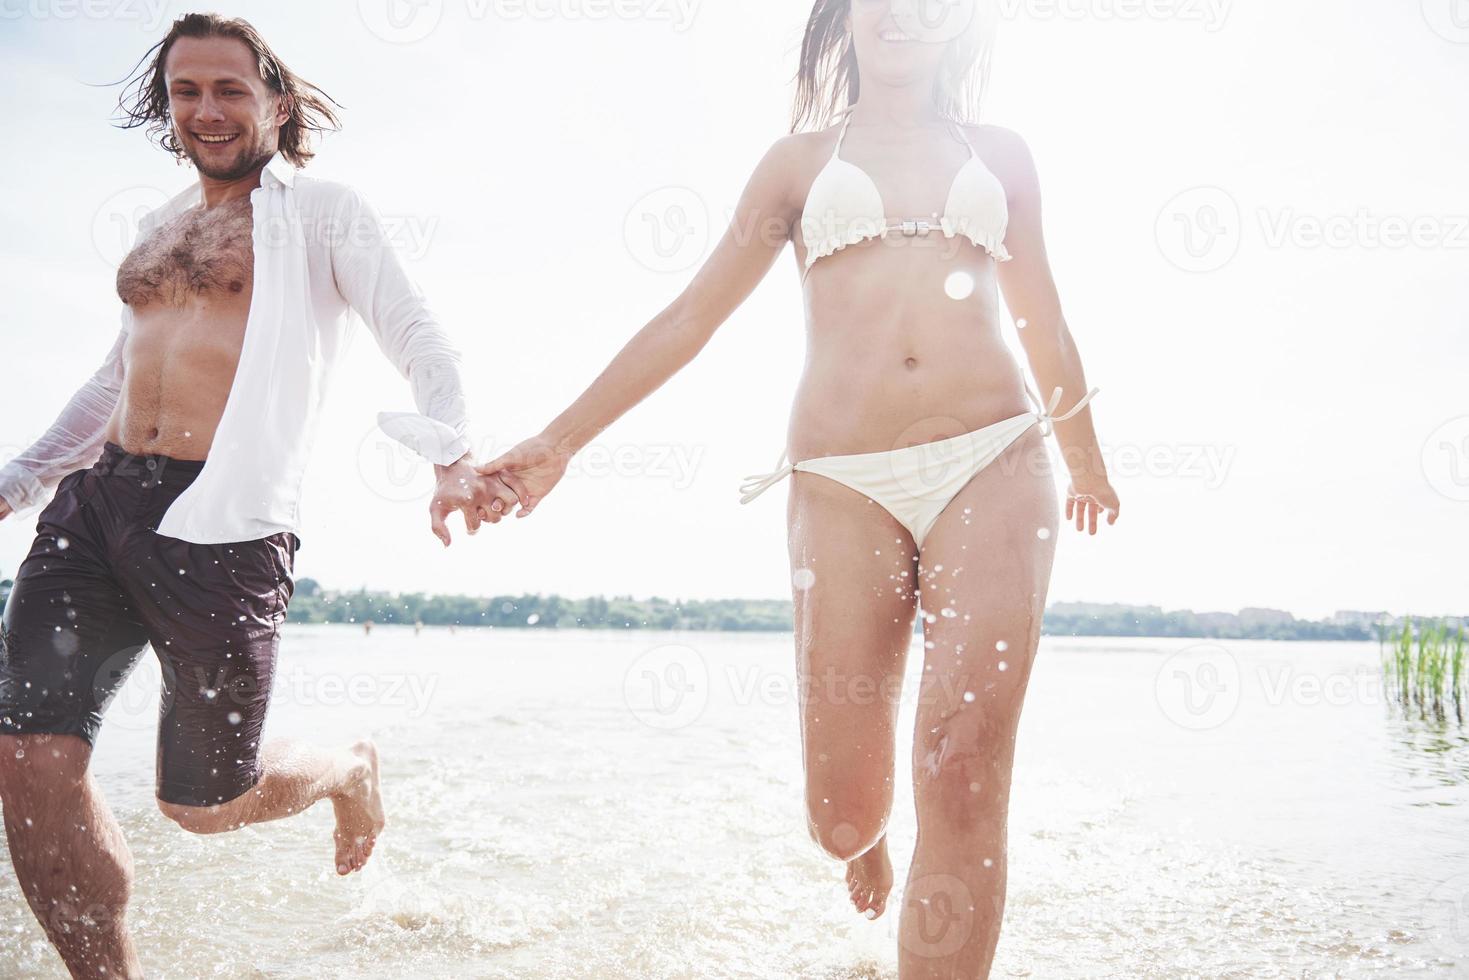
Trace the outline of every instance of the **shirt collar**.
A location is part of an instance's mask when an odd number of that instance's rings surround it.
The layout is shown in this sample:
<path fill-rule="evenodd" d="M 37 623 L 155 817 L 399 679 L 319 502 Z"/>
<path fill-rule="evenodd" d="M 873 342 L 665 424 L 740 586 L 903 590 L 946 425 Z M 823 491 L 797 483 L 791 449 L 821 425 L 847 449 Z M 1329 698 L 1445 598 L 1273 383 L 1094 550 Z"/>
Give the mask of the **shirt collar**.
<path fill-rule="evenodd" d="M 296 168 L 278 151 L 268 162 L 262 172 L 262 186 L 269 179 L 273 179 L 277 183 L 288 188 L 292 187 L 296 173 Z"/>

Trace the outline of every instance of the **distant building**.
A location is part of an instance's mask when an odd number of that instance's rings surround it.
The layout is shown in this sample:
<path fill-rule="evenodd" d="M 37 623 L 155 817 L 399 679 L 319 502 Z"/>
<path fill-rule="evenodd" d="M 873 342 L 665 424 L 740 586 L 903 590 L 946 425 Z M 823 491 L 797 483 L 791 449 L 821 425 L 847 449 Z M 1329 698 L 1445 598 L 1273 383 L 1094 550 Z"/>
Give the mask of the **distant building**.
<path fill-rule="evenodd" d="M 1047 609 L 1061 615 L 1094 617 L 1115 615 L 1120 613 L 1140 617 L 1156 617 L 1164 615 L 1163 608 L 1154 605 L 1142 606 L 1120 603 L 1055 602 L 1049 605 Z"/>
<path fill-rule="evenodd" d="M 1332 615 L 1328 621 L 1331 625 L 1369 627 L 1380 622 L 1392 623 L 1395 619 L 1389 612 L 1383 611 L 1373 612 L 1353 610 L 1339 610 Z"/>
<path fill-rule="evenodd" d="M 1241 610 L 1238 617 L 1241 625 L 1247 628 L 1252 628 L 1264 626 L 1286 626 L 1295 622 L 1295 617 L 1287 611 L 1262 608 L 1246 608 Z"/>

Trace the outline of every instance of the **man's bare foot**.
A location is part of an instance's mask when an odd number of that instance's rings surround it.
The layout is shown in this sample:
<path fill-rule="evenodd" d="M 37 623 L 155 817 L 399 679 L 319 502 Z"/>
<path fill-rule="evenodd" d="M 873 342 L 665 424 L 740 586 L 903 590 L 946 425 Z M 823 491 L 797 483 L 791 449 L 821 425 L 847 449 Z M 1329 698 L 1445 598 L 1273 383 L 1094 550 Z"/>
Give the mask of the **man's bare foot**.
<path fill-rule="evenodd" d="M 337 873 L 345 875 L 362 868 L 371 854 L 377 837 L 386 825 L 380 789 L 378 756 L 374 743 L 369 740 L 360 740 L 351 747 L 352 760 L 349 764 L 349 780 L 346 790 L 332 798 L 336 819 L 335 839 Z"/>
<path fill-rule="evenodd" d="M 846 878 L 851 899 L 857 911 L 870 919 L 877 919 L 883 912 L 894 881 L 885 835 L 866 852 L 847 864 Z"/>

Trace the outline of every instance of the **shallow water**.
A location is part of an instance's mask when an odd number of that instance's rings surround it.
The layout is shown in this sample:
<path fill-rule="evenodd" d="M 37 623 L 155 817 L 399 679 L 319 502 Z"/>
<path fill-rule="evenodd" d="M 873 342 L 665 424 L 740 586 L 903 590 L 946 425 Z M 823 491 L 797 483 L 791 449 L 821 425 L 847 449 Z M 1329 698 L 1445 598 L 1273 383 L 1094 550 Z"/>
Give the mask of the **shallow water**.
<path fill-rule="evenodd" d="M 840 868 L 805 837 L 791 637 L 772 635 L 440 630 L 290 626 L 285 637 L 268 733 L 339 742 L 367 733 L 381 748 L 390 825 L 365 871 L 342 880 L 332 871 L 331 808 L 323 803 L 300 817 L 214 837 L 190 837 L 163 818 L 151 799 L 157 668 L 140 668 L 109 711 L 93 766 L 130 842 L 138 869 L 132 923 L 150 977 L 796 978 L 894 978 L 898 892 L 880 921 L 861 920 L 848 906 Z M 1469 975 L 1469 742 L 1462 729 L 1401 719 L 1379 690 L 1376 645 L 1044 638 L 1020 727 L 1009 826 L 1009 899 L 994 977 L 1445 977 Z M 6 855 L 0 857 L 0 977 L 65 977 L 23 901 Z M 900 794 L 889 835 L 900 889 L 915 836 L 911 797 Z M 922 646 L 914 645 L 902 730 L 910 730 Z M 899 786 L 908 785 L 907 751 L 899 751 Z"/>

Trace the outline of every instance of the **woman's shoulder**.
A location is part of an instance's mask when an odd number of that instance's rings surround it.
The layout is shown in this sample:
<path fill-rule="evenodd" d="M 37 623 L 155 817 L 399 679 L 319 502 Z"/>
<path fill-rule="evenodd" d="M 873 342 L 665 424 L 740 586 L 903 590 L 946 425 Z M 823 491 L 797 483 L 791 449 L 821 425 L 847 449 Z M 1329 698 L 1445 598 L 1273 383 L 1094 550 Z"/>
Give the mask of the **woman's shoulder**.
<path fill-rule="evenodd" d="M 757 169 L 757 175 L 781 187 L 784 195 L 794 200 L 800 196 L 804 188 L 808 188 L 831 156 L 836 142 L 838 125 L 819 130 L 793 133 L 778 137 L 768 148 Z"/>
<path fill-rule="evenodd" d="M 798 167 L 829 157 L 834 149 L 841 125 L 837 123 L 818 130 L 796 132 L 780 137 L 771 145 L 768 155 L 786 164 Z"/>
<path fill-rule="evenodd" d="M 1000 125 L 986 123 L 984 124 L 965 124 L 964 131 L 981 153 L 987 156 L 991 153 L 1002 158 L 1021 158 L 1029 155 L 1028 147 L 1022 136 L 1014 130 Z"/>
<path fill-rule="evenodd" d="M 976 152 L 1005 187 L 1012 193 L 1036 184 L 1036 168 L 1029 148 L 1023 137 L 1015 130 L 992 124 L 973 124 L 963 127 Z"/>

